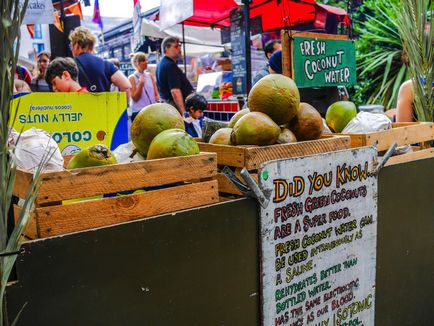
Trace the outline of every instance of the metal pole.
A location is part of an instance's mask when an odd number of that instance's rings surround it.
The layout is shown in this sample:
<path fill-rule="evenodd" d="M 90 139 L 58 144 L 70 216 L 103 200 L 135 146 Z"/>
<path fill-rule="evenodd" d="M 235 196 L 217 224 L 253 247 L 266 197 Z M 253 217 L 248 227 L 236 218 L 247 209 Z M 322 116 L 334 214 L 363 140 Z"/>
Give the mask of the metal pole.
<path fill-rule="evenodd" d="M 60 25 L 63 30 L 63 32 L 65 39 L 65 53 L 67 56 L 71 53 L 69 47 L 68 42 L 68 38 L 66 34 L 65 27 L 65 21 L 64 4 L 64 0 L 60 0 Z"/>
<path fill-rule="evenodd" d="M 245 35 L 245 47 L 246 69 L 246 89 L 248 95 L 252 85 L 251 60 L 250 36 L 250 10 L 249 5 L 251 1 L 249 0 L 243 0 L 243 5 L 244 3 L 243 10 L 244 15 Z"/>
<path fill-rule="evenodd" d="M 185 37 L 184 22 L 182 22 L 182 35 L 183 51 L 183 55 L 184 71 L 185 75 L 187 75 L 187 69 L 186 56 L 185 41 Z"/>

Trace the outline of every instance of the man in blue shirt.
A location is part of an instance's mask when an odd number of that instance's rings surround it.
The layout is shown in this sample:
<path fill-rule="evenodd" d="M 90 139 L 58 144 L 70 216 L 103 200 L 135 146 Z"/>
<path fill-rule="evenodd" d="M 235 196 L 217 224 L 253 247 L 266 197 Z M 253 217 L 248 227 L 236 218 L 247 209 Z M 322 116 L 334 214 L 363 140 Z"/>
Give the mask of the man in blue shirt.
<path fill-rule="evenodd" d="M 176 62 L 181 53 L 180 43 L 178 38 L 173 37 L 166 37 L 163 41 L 161 47 L 164 56 L 158 64 L 156 71 L 157 84 L 161 99 L 177 108 L 181 115 L 183 115 L 185 111 L 185 100 L 188 95 L 193 92 L 193 88 L 183 72 L 179 68 Z"/>
<path fill-rule="evenodd" d="M 91 33 L 89 29 L 79 26 L 70 34 L 69 38 L 71 42 L 71 50 L 79 69 L 79 82 L 81 86 L 85 87 L 91 92 L 109 92 L 112 83 L 117 86 L 120 92 L 127 92 L 128 97 L 131 86 L 129 81 L 123 73 L 115 67 L 113 63 L 98 57 L 92 54 L 96 41 L 96 37 Z"/>

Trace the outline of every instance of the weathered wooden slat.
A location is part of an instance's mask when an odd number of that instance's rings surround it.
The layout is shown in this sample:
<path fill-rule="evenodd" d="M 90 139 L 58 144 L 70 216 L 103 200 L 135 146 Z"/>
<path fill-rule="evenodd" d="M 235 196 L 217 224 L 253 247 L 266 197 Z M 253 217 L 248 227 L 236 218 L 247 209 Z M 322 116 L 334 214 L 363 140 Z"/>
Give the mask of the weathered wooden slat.
<path fill-rule="evenodd" d="M 241 167 L 241 168 L 245 166 L 245 146 L 239 146 L 221 145 L 202 143 L 198 143 L 200 150 L 204 152 L 213 152 L 217 153 L 217 160 L 219 165 L 226 165 L 234 167 Z"/>
<path fill-rule="evenodd" d="M 386 163 L 386 166 L 402 163 L 415 160 L 422 159 L 430 158 L 434 157 L 434 148 L 430 148 L 428 149 L 420 150 L 413 152 L 401 155 L 391 157 Z"/>
<path fill-rule="evenodd" d="M 353 148 L 372 145 L 378 140 L 378 150 L 381 151 L 387 150 L 391 146 L 393 142 L 397 142 L 398 146 L 400 146 L 429 141 L 434 139 L 434 124 L 429 122 L 409 122 L 407 123 L 394 123 L 391 129 L 363 134 L 341 134 L 343 135 L 347 135 L 351 137 L 351 147 Z"/>
<path fill-rule="evenodd" d="M 31 183 L 33 176 L 33 174 L 28 172 L 17 169 L 14 185 L 13 191 L 13 195 L 18 197 L 21 198 L 25 198 L 26 196 L 27 191 Z"/>
<path fill-rule="evenodd" d="M 223 173 L 218 173 L 216 177 L 216 178 L 218 182 L 218 189 L 220 193 L 224 193 L 236 195 L 240 196 L 244 196 L 244 194 L 239 191 L 237 187 L 236 187 L 225 177 Z"/>
<path fill-rule="evenodd" d="M 36 239 L 38 238 L 37 228 L 37 224 L 34 213 L 31 213 L 28 219 L 27 225 L 26 226 L 23 231 L 22 236 L 23 234 L 22 241 L 26 241 Z M 15 222 L 17 222 L 20 216 L 22 209 L 19 205 L 14 205 L 13 210 L 14 208 L 14 218 Z"/>
<path fill-rule="evenodd" d="M 205 205 L 215 203 L 219 201 L 217 180 L 210 181 L 180 186 L 123 196 L 76 203 L 73 204 L 36 208 L 36 217 L 39 237 L 45 237 L 79 231 L 133 220 Z"/>
<path fill-rule="evenodd" d="M 321 139 L 310 141 L 306 141 L 287 144 L 281 144 L 269 146 L 246 148 L 246 163 L 245 168 L 249 170 L 256 170 L 260 168 L 261 164 L 271 160 L 281 159 L 293 157 L 305 156 L 350 148 L 350 137 L 344 136 L 336 136 L 336 137 Z"/>
<path fill-rule="evenodd" d="M 378 148 L 379 151 L 386 150 L 391 146 L 393 142 L 397 142 L 399 146 L 422 142 L 434 139 L 434 132 L 433 123 L 415 123 L 417 124 L 393 128 L 388 130 L 378 132 L 366 134 L 366 145 L 372 145 L 378 140 L 379 143 Z"/>
<path fill-rule="evenodd" d="M 215 153 L 202 153 L 198 155 L 153 160 L 123 164 L 78 169 L 47 173 L 41 175 L 41 185 L 37 200 L 38 205 L 64 200 L 81 198 L 138 189 L 144 187 L 149 187 L 185 181 L 193 178 L 198 179 L 214 177 L 218 171 L 216 163 L 217 157 Z M 31 178 L 31 174 L 20 170 L 18 176 L 20 180 L 19 184 L 15 187 L 17 196 L 22 197 L 25 193 L 25 183 Z"/>

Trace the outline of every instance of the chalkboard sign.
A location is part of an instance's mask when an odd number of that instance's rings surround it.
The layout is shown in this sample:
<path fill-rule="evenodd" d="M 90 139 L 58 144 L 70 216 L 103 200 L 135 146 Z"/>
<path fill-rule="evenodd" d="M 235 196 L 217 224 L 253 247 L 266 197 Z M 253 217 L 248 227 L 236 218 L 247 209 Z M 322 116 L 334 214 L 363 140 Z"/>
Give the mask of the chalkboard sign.
<path fill-rule="evenodd" d="M 356 84 L 355 44 L 353 40 L 345 40 L 322 38 L 318 38 L 300 37 L 294 36 L 293 45 L 293 61 L 295 81 L 298 87 L 316 87 L 339 86 L 350 86 Z"/>
<path fill-rule="evenodd" d="M 251 36 L 255 35 L 260 34 L 263 32 L 262 25 L 262 18 L 261 14 L 250 19 L 250 28 Z"/>
<path fill-rule="evenodd" d="M 231 20 L 230 33 L 232 54 L 233 92 L 235 94 L 247 94 L 246 81 L 246 61 L 245 57 L 246 53 L 245 44 L 245 33 L 243 13 L 241 9 L 235 9 L 230 14 L 230 22 Z"/>
<path fill-rule="evenodd" d="M 377 155 L 376 149 L 368 147 L 301 158 L 288 159 L 266 163 L 260 171 L 259 185 L 263 192 L 269 195 L 269 204 L 261 209 L 261 244 L 262 256 L 261 269 L 263 325 L 374 325 L 377 219 L 377 179 L 373 171 Z"/>

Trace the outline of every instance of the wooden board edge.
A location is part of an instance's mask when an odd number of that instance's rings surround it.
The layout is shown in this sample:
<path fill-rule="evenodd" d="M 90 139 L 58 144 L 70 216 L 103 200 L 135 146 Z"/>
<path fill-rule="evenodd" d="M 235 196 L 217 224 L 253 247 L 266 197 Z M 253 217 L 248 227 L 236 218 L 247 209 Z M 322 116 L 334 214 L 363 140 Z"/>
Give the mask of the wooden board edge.
<path fill-rule="evenodd" d="M 101 167 L 97 167 L 46 173 L 41 176 L 41 186 L 39 190 L 37 201 L 38 205 L 51 204 L 60 201 L 101 195 L 133 190 L 147 187 L 151 187 L 181 182 L 186 182 L 192 179 L 202 179 L 214 177 L 217 173 L 217 154 L 213 153 L 203 153 L 196 155 L 139 162 Z M 110 177 L 110 182 L 98 187 L 79 187 L 79 185 L 87 184 L 90 177 L 94 180 L 106 179 L 108 175 L 116 178 L 116 182 Z M 152 171 L 149 178 L 133 178 L 133 174 L 144 175 L 148 171 Z M 74 189 L 74 191 L 56 191 L 56 189 Z M 172 173 L 175 169 L 180 172 L 168 174 L 169 169 Z M 187 169 L 189 166 L 194 168 Z"/>
<path fill-rule="evenodd" d="M 16 173 L 14 184 L 14 186 L 12 194 L 17 197 L 20 198 L 25 198 L 27 194 L 27 189 L 29 188 L 33 178 L 33 174 L 31 173 L 17 168 Z"/>
<path fill-rule="evenodd" d="M 386 162 L 385 166 L 389 166 L 393 165 L 412 161 L 422 159 L 430 158 L 434 157 L 434 148 L 430 148 L 428 149 L 418 150 L 413 152 L 401 155 L 393 156 Z"/>
<path fill-rule="evenodd" d="M 204 152 L 217 153 L 217 161 L 218 165 L 226 165 L 236 167 L 244 167 L 245 163 L 245 146 L 222 145 L 214 144 L 202 143 L 198 143 L 200 150 Z"/>
<path fill-rule="evenodd" d="M 30 213 L 27 224 L 24 229 L 21 237 L 20 242 L 23 242 L 36 239 L 39 237 L 37 228 L 37 224 L 36 220 L 35 215 L 34 213 Z M 20 216 L 22 209 L 21 207 L 15 204 L 13 205 L 14 219 L 15 224 L 18 220 Z"/>
<path fill-rule="evenodd" d="M 317 154 L 334 151 L 342 150 L 351 148 L 351 140 L 350 136 L 340 135 L 335 137 L 321 138 L 316 140 L 304 141 L 287 144 L 278 144 L 269 146 L 246 148 L 246 161 L 245 168 L 249 170 L 256 170 L 265 162 L 278 159 L 285 159 L 285 158 L 305 156 Z M 297 151 L 311 146 L 319 149 L 311 150 L 302 155 L 290 155 L 287 152 L 286 155 L 262 155 L 260 154 L 269 151 L 277 151 L 281 150 L 288 151 L 292 150 Z M 252 159 L 259 156 L 263 156 L 259 159 Z"/>
<path fill-rule="evenodd" d="M 75 232 L 116 224 L 196 207 L 215 203 L 219 200 L 217 179 L 210 181 L 191 184 L 113 198 L 108 198 L 73 204 L 36 208 L 36 219 L 38 226 L 40 237 L 46 237 Z"/>

